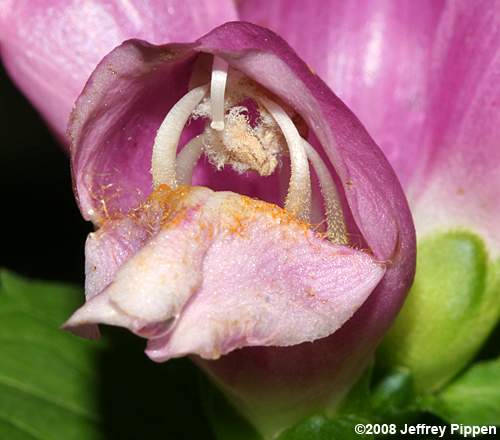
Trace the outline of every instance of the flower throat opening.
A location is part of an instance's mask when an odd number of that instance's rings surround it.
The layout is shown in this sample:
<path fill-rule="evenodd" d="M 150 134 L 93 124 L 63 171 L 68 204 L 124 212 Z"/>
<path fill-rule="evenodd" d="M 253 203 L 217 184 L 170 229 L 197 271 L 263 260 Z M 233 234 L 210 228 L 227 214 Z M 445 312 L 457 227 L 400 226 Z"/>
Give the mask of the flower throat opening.
<path fill-rule="evenodd" d="M 271 93 L 229 66 L 223 59 L 214 56 L 210 83 L 193 88 L 172 107 L 157 132 L 153 147 L 151 172 L 155 189 L 164 184 L 174 188 L 179 184 L 190 185 L 194 168 L 203 154 L 208 158 L 209 162 L 219 170 L 228 165 L 238 172 L 253 171 L 264 177 L 279 172 L 281 160 L 284 156 L 289 156 L 290 166 L 290 180 L 284 208 L 301 221 L 309 223 L 311 210 L 311 181 L 309 164 L 311 164 L 317 176 L 324 204 L 327 238 L 336 244 L 348 244 L 348 238 L 337 188 L 327 167 L 319 154 L 301 135 L 292 119 L 296 115 L 294 111 L 276 102 Z M 190 118 L 205 118 L 209 120 L 202 133 L 189 141 L 177 155 L 177 150 L 182 131 Z"/>

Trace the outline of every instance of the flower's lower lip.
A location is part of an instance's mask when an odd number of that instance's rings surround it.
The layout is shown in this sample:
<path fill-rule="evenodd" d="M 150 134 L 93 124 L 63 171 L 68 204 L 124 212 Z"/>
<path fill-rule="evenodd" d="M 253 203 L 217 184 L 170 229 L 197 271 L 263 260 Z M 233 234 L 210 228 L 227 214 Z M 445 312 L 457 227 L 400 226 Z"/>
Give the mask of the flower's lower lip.
<path fill-rule="evenodd" d="M 323 338 L 336 331 L 359 307 L 384 275 L 386 268 L 364 252 L 330 242 L 312 231 L 309 224 L 299 221 L 289 212 L 272 204 L 228 192 L 215 192 L 207 188 L 197 187 L 173 189 L 162 184 L 141 208 L 131 214 L 130 218 L 110 220 L 92 240 L 100 240 L 101 247 L 92 241 L 86 256 L 98 265 L 103 247 L 116 246 L 105 251 L 112 256 L 125 251 L 124 263 L 118 267 L 108 262 L 103 271 L 95 272 L 96 276 L 113 276 L 110 284 L 93 279 L 96 285 L 105 285 L 104 290 L 88 300 L 70 319 L 67 328 L 103 323 L 127 328 L 135 334 L 149 340 L 147 353 L 158 361 L 193 353 L 208 359 L 214 359 L 233 350 L 248 346 L 288 346 Z"/>

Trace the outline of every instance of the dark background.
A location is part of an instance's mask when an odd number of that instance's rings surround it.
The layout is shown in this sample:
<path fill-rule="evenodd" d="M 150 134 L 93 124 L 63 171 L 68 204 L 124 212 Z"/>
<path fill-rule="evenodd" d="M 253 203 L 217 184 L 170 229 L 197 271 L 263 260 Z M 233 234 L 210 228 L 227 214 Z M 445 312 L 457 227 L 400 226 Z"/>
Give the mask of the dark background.
<path fill-rule="evenodd" d="M 72 193 L 70 170 L 68 157 L 62 148 L 57 143 L 38 114 L 11 82 L 3 68 L 1 68 L 0 79 L 1 163 L 0 183 L 2 204 L 1 211 L 2 222 L 1 267 L 5 267 L 25 276 L 55 280 L 73 281 L 82 284 L 84 277 L 84 240 L 92 226 L 81 218 Z"/>

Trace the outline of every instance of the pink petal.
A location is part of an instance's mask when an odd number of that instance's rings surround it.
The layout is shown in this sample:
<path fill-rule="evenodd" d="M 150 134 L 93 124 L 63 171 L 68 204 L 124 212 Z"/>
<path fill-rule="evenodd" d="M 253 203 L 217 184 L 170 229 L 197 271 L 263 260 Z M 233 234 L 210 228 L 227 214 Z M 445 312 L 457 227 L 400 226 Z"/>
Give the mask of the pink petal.
<path fill-rule="evenodd" d="M 473 8 L 468 2 L 455 2 L 450 4 L 443 16 L 436 38 L 430 81 L 432 85 L 428 114 L 426 143 L 423 147 L 422 165 L 409 190 L 419 231 L 423 235 L 437 229 L 444 230 L 462 228 L 474 231 L 485 239 L 493 259 L 500 254 L 500 230 L 498 223 L 500 210 L 500 3 L 485 1 L 475 3 Z"/>
<path fill-rule="evenodd" d="M 444 2 L 439 0 L 412 1 L 369 0 L 278 0 L 271 2 L 263 0 L 243 0 L 237 4 L 241 18 L 270 28 L 283 37 L 308 64 L 357 115 L 391 162 L 404 186 L 410 179 L 419 156 L 423 134 L 426 129 L 426 116 L 430 50 L 436 35 L 436 30 Z"/>
<path fill-rule="evenodd" d="M 119 267 L 111 283 L 76 312 L 65 325 L 78 331 L 78 327 L 99 323 L 123 326 L 139 334 L 150 337 L 152 328 L 168 329 L 168 325 L 176 318 L 176 326 L 166 337 L 153 340 L 148 349 L 150 356 L 157 361 L 187 354 L 197 354 L 207 358 L 214 358 L 240 347 L 257 345 L 261 346 L 292 345 L 325 337 L 334 332 L 358 309 L 382 278 L 385 269 L 367 254 L 344 246 L 336 246 L 315 235 L 307 226 L 296 221 L 279 208 L 227 192 L 214 193 L 206 188 L 196 188 L 197 197 L 191 199 L 190 208 L 180 218 L 161 225 L 142 247 Z M 111 221 L 117 223 L 115 229 L 124 228 L 120 235 L 124 236 L 129 227 L 123 220 Z M 114 246 L 105 235 L 100 237 L 108 247 Z M 121 249 L 122 243 L 116 241 L 113 249 Z M 100 251 L 94 245 L 88 252 Z"/>
<path fill-rule="evenodd" d="M 334 332 L 348 320 L 366 299 L 383 276 L 385 270 L 366 254 L 343 246 L 336 246 L 315 236 L 312 232 L 297 230 L 293 224 L 284 227 L 272 218 L 263 216 L 256 219 L 243 233 L 230 236 L 219 236 L 212 242 L 203 262 L 203 282 L 196 296 L 186 307 L 172 333 L 163 339 L 151 341 L 148 345 L 147 354 L 155 360 L 160 361 L 193 353 L 207 359 L 215 359 L 238 348 L 252 346 L 289 346 L 326 337 Z"/>
<path fill-rule="evenodd" d="M 158 44 L 174 41 L 191 41 L 217 25 L 237 18 L 231 0 L 219 0 L 209 3 L 199 0 L 131 0 L 124 2 L 117 0 L 44 0 L 35 2 L 23 0 L 5 0 L 0 3 L 0 38 L 3 61 L 12 78 L 49 123 L 59 137 L 63 138 L 71 108 L 91 72 L 104 55 L 123 41 L 130 38 L 143 38 Z"/>
<path fill-rule="evenodd" d="M 108 222 L 96 231 L 88 236 L 85 247 L 85 291 L 87 299 L 91 299 L 99 293 L 113 281 L 119 268 L 134 254 L 143 246 L 150 236 L 150 232 L 145 228 L 141 227 L 130 218 L 125 217 L 116 221 Z"/>
<path fill-rule="evenodd" d="M 199 235 L 193 243 L 192 231 L 199 228 L 198 204 L 208 197 L 211 191 L 202 187 L 186 193 L 184 198 L 191 207 L 189 212 L 183 211 L 183 204 L 176 207 L 170 206 L 172 191 L 166 188 L 160 191 L 143 206 L 125 216 L 107 220 L 97 232 L 89 235 L 86 245 L 86 292 L 87 302 L 65 323 L 65 327 L 80 335 L 82 326 L 86 329 L 93 324 L 102 323 L 123 326 L 137 332 L 160 321 L 169 320 L 172 306 L 167 300 L 179 296 L 177 290 L 190 283 L 190 276 L 199 277 L 200 267 L 195 267 L 191 264 L 198 254 L 203 256 L 202 246 L 198 246 Z M 161 231 L 166 216 L 171 220 L 177 218 L 176 228 Z M 177 313 L 182 303 L 172 314 Z"/>
<path fill-rule="evenodd" d="M 497 225 L 500 190 L 499 121 L 498 56 L 500 21 L 497 2 L 479 1 L 472 8 L 469 1 L 448 2 L 436 1 L 320 1 L 275 1 L 268 3 L 258 0 L 243 0 L 237 4 L 243 19 L 267 26 L 281 34 L 309 64 L 356 113 L 385 153 L 407 190 L 412 203 L 418 230 L 421 235 L 440 229 L 464 228 L 475 231 L 485 238 L 491 251 L 496 255 L 500 238 L 500 230 Z"/>

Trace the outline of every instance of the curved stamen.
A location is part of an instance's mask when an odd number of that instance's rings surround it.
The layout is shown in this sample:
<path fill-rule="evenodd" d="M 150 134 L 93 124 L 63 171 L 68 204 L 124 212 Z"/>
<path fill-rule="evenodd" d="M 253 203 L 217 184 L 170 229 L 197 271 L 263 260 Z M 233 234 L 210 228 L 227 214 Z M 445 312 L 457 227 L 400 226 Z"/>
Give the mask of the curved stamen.
<path fill-rule="evenodd" d="M 304 139 L 302 139 L 303 146 L 316 174 L 318 178 L 324 202 L 324 206 L 327 225 L 327 235 L 330 241 L 339 244 L 348 244 L 347 230 L 342 212 L 342 208 L 336 185 L 326 165 L 317 151 Z"/>
<path fill-rule="evenodd" d="M 291 174 L 288 192 L 285 203 L 285 208 L 301 220 L 308 222 L 309 221 L 311 206 L 311 186 L 309 168 L 307 157 L 300 134 L 293 122 L 282 107 L 270 100 L 260 96 L 259 100 L 275 120 L 284 135 L 289 150 L 291 166 Z"/>
<path fill-rule="evenodd" d="M 224 109 L 225 97 L 224 97 L 228 71 L 228 63 L 222 59 L 216 56 L 214 56 L 212 71 L 211 82 L 210 95 L 211 115 L 212 121 L 210 125 L 211 128 L 220 131 L 224 130 Z"/>
<path fill-rule="evenodd" d="M 290 117 L 282 107 L 264 96 L 254 96 L 266 109 L 274 120 L 284 136 L 290 154 L 291 173 L 288 192 L 285 202 L 285 208 L 299 219 L 309 222 L 311 207 L 311 183 L 309 167 L 309 161 L 314 169 L 318 178 L 324 202 L 328 238 L 333 242 L 340 244 L 348 244 L 347 232 L 337 188 L 327 167 L 316 150 L 301 136 Z M 177 146 L 182 132 L 186 123 L 208 92 L 208 83 L 190 91 L 172 107 L 159 128 L 153 145 L 152 166 L 153 184 L 156 189 L 161 183 L 174 187 L 179 183 L 191 185 L 193 171 L 203 151 L 204 136 L 200 135 L 190 140 L 176 157 Z M 224 60 L 214 57 L 211 86 L 211 128 L 224 131 L 224 104 L 228 65 Z"/>
<path fill-rule="evenodd" d="M 177 182 L 182 185 L 190 185 L 192 180 L 192 175 L 195 167 L 203 151 L 203 136 L 200 135 L 193 138 L 186 144 L 177 156 L 176 163 L 176 172 Z"/>
<path fill-rule="evenodd" d="M 152 166 L 151 170 L 153 179 L 153 183 L 154 189 L 161 184 L 166 184 L 172 187 L 176 186 L 175 162 L 178 143 L 184 127 L 195 108 L 206 95 L 208 91 L 208 84 L 191 90 L 178 101 L 171 109 L 165 118 L 157 132 L 154 142 L 152 157 Z"/>

